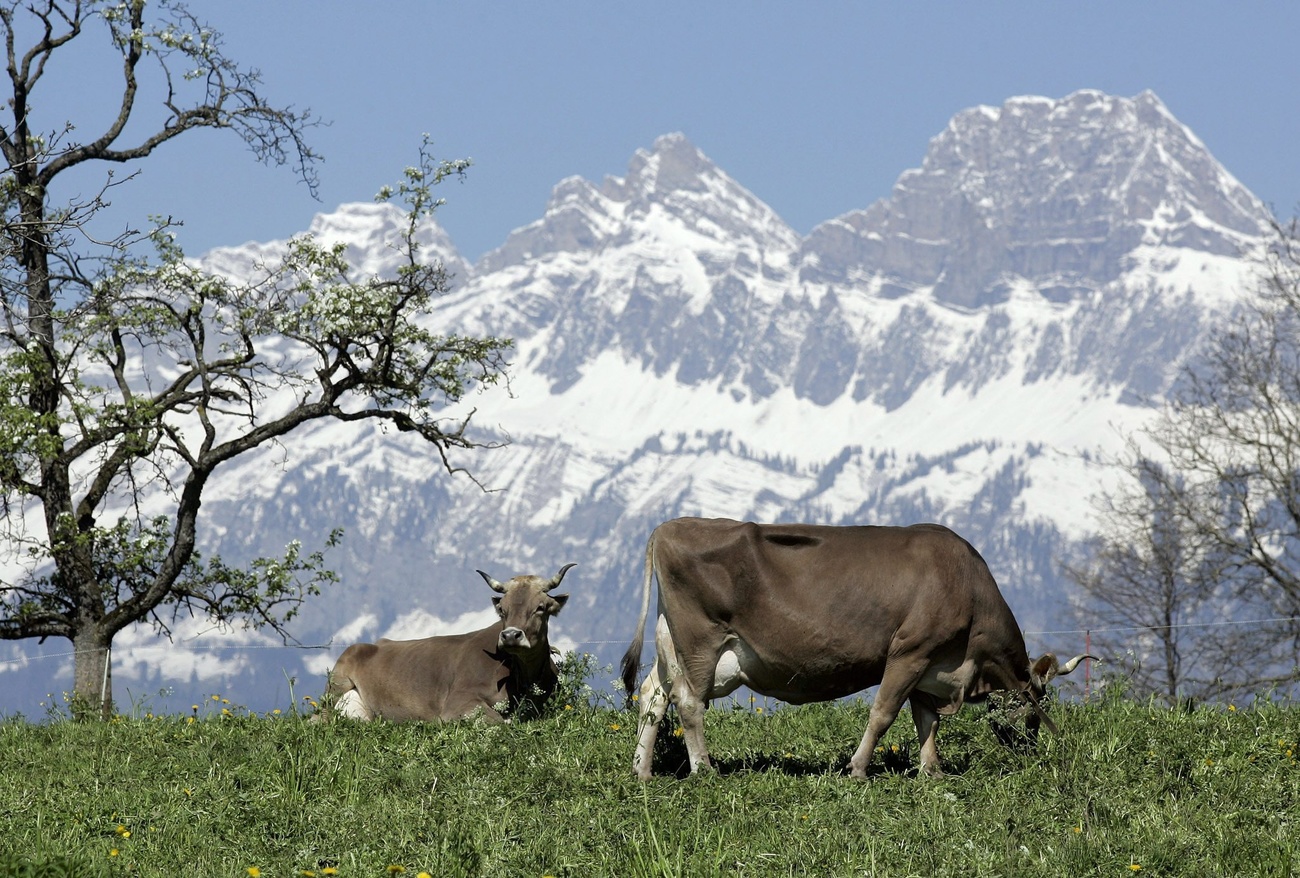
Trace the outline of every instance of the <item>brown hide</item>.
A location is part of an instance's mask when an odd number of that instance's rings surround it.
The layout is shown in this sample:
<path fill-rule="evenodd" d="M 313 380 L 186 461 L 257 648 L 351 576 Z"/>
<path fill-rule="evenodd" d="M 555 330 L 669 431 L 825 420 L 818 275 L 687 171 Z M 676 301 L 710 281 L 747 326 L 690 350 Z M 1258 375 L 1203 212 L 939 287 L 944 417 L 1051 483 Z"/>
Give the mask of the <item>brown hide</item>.
<path fill-rule="evenodd" d="M 638 668 L 653 573 L 659 578 L 656 664 L 641 688 L 642 725 L 635 766 L 640 776 L 649 777 L 655 730 L 668 702 L 678 707 L 693 768 L 709 765 L 702 724 L 702 705 L 741 686 L 793 703 L 831 700 L 880 684 L 863 741 L 851 764 L 854 776 L 863 776 L 876 742 L 909 698 L 922 746 L 922 768 L 929 773 L 940 772 L 934 737 L 940 714 L 954 712 L 966 700 L 980 700 L 995 690 L 1027 691 L 1031 686 L 1030 662 L 1019 627 L 982 558 L 970 544 L 945 527 L 926 523 L 907 527 L 773 525 L 687 518 L 665 522 L 652 533 L 647 549 L 642 611 L 634 641 L 623 661 L 624 684 L 631 695 Z"/>
<path fill-rule="evenodd" d="M 563 578 L 571 563 L 550 580 L 532 576 L 518 576 L 503 584 L 479 571 L 488 584 L 502 595 L 493 599 L 501 621 L 478 631 L 413 640 L 354 644 L 345 650 L 331 672 L 326 695 L 326 707 L 345 703 L 339 712 L 360 719 L 413 720 L 454 720 L 477 714 L 491 721 L 500 721 L 526 705 L 534 716 L 554 691 L 558 679 L 548 639 L 548 620 L 562 608 L 569 596 L 548 594 Z"/>

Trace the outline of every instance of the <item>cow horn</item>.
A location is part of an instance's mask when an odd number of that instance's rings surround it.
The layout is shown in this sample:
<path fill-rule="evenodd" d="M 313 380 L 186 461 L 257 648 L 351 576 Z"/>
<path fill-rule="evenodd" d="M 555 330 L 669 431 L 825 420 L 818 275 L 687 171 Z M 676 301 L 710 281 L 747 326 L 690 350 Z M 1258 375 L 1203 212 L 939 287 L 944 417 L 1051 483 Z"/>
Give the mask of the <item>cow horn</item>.
<path fill-rule="evenodd" d="M 481 570 L 475 570 L 485 581 L 491 589 L 499 593 L 505 593 L 506 589 L 505 585 L 495 580 L 485 572 Z"/>
<path fill-rule="evenodd" d="M 1097 662 L 1103 661 L 1101 658 L 1086 653 L 1077 656 L 1071 659 L 1061 666 L 1057 675 L 1066 675 L 1072 672 L 1080 663 L 1086 659 L 1090 659 Z"/>
<path fill-rule="evenodd" d="M 1046 712 L 1039 701 L 1037 696 L 1032 689 L 1027 689 L 1022 693 L 1028 701 L 1032 709 L 1042 722 L 1044 722 L 1053 734 L 1060 734 L 1059 728 Z"/>
<path fill-rule="evenodd" d="M 546 587 L 547 591 L 559 586 L 565 575 L 572 567 L 577 566 L 576 563 L 569 563 L 564 565 Z"/>

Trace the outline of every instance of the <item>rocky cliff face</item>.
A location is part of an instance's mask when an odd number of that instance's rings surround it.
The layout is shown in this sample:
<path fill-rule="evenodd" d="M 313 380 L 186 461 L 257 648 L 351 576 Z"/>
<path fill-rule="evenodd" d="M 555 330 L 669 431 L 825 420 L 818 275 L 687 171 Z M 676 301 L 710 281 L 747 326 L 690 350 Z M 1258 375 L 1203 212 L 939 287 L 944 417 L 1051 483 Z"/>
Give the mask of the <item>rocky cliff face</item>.
<path fill-rule="evenodd" d="M 431 323 L 516 338 L 512 386 L 473 398 L 481 438 L 510 440 L 510 445 L 463 460 L 494 493 L 446 476 L 434 459 L 403 437 L 320 424 L 287 448 L 234 464 L 205 501 L 207 542 L 227 557 L 273 552 L 295 537 L 309 545 L 337 525 L 347 529 L 343 547 L 331 559 L 344 581 L 302 614 L 301 640 L 340 642 L 312 659 L 269 653 L 301 678 L 320 673 L 351 638 L 436 631 L 438 619 L 487 622 L 488 599 L 476 567 L 499 578 L 579 563 L 564 583 L 575 597 L 551 626 L 562 642 L 612 660 L 630 637 L 645 539 L 658 521 L 681 514 L 850 524 L 942 521 L 981 549 L 1035 647 L 1073 648 L 1032 632 L 1073 628 L 1058 562 L 1090 528 L 1088 499 L 1104 475 L 1089 462 L 1144 420 L 1214 317 L 1250 287 L 1250 253 L 1268 223 L 1268 213 L 1149 92 L 1130 99 L 1083 91 L 1063 99 L 1023 98 L 960 112 L 932 142 L 919 168 L 903 172 L 889 198 L 798 234 L 680 134 L 667 135 L 633 157 L 624 177 L 559 182 L 544 214 L 470 268 L 435 225 L 427 229 L 429 252 L 440 253 L 460 280 Z M 325 239 L 346 241 L 361 265 L 381 269 L 394 222 L 387 208 L 349 204 L 312 225 Z M 209 254 L 210 266 L 234 274 L 276 246 L 251 244 Z M 248 658 L 245 673 L 267 682 L 285 678 Z M 159 664 L 143 676 L 167 679 Z"/>

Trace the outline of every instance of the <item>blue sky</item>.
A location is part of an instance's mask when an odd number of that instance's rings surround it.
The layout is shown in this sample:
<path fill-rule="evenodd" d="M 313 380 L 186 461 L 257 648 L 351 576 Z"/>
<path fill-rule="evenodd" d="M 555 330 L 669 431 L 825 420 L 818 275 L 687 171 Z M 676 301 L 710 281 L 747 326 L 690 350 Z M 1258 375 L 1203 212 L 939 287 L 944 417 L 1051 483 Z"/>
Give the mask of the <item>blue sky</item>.
<path fill-rule="evenodd" d="M 889 4 L 836 2 L 474 3 L 226 0 L 189 4 L 226 36 L 227 54 L 263 71 L 264 92 L 275 103 L 309 107 L 329 124 L 310 133 L 323 157 L 319 202 L 284 168 L 262 168 L 232 135 L 205 133 L 170 143 L 140 167 L 141 176 L 112 192 L 119 222 L 167 213 L 185 221 L 180 241 L 191 254 L 218 245 L 279 238 L 306 228 L 313 214 L 348 201 L 366 200 L 413 162 L 422 132 L 430 133 L 438 156 L 474 159 L 468 182 L 445 185 L 440 219 L 465 257 L 475 259 L 543 212 L 551 187 L 566 176 L 622 175 L 633 152 L 667 132 L 680 131 L 799 231 L 885 196 L 901 171 L 920 164 L 929 140 L 965 107 L 1025 94 L 1059 97 L 1085 87 L 1128 97 L 1151 88 L 1242 183 L 1288 218 L 1300 203 L 1300 74 L 1294 62 L 1300 37 L 1300 3 L 1154 2 Z M 67 72 L 81 85 L 44 96 L 48 119 L 75 92 L 88 112 L 89 83 L 109 83 L 116 72 L 83 56 Z"/>

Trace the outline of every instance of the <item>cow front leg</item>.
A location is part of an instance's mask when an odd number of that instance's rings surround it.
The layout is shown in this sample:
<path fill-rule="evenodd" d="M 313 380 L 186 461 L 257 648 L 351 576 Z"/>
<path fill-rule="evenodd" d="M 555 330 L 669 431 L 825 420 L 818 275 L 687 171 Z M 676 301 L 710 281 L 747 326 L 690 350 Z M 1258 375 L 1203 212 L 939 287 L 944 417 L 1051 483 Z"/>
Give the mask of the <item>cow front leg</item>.
<path fill-rule="evenodd" d="M 870 711 L 867 727 L 861 742 L 850 761 L 851 776 L 858 779 L 866 779 L 869 765 L 877 744 L 894 721 L 903 704 L 908 698 L 923 672 L 924 664 L 916 665 L 912 663 L 895 660 L 888 663 Z"/>
<path fill-rule="evenodd" d="M 920 748 L 920 771 L 932 777 L 943 777 L 937 747 L 937 731 L 940 719 L 938 711 L 928 696 L 915 691 L 909 699 Z"/>

